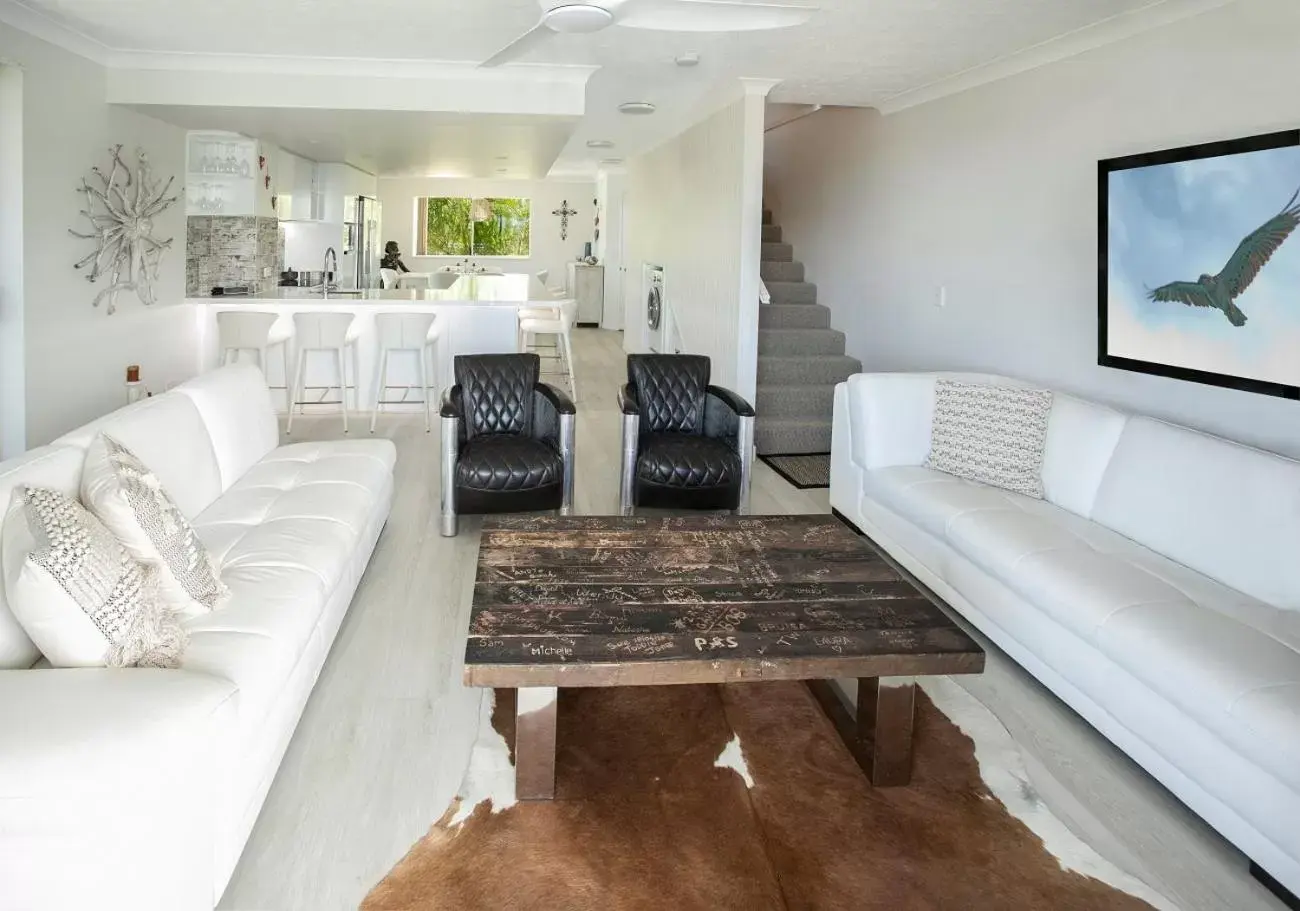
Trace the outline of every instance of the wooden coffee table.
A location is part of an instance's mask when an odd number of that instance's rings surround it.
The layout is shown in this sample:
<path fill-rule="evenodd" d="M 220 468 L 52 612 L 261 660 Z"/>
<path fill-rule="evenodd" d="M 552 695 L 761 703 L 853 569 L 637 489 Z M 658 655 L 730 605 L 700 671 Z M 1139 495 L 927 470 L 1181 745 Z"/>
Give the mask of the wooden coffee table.
<path fill-rule="evenodd" d="M 868 543 L 831 516 L 699 516 L 683 517 L 492 517 L 484 521 L 465 662 L 465 681 L 469 686 L 517 688 L 516 761 L 517 795 L 522 800 L 554 797 L 556 724 L 560 688 L 807 679 L 873 783 L 882 786 L 909 782 L 915 676 L 980 673 L 985 653 L 937 605 Z M 857 717 L 852 718 L 825 681 L 837 678 L 858 678 Z"/>

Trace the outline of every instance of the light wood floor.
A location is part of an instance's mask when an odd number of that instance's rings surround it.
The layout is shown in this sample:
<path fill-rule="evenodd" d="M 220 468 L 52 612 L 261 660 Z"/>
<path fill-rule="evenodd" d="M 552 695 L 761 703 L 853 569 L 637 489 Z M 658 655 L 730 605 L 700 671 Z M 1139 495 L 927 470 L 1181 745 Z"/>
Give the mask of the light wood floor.
<path fill-rule="evenodd" d="M 366 893 L 441 816 L 459 787 L 477 731 L 482 692 L 461 686 L 461 663 L 478 542 L 478 520 L 463 517 L 460 536 L 448 540 L 438 535 L 438 427 L 426 435 L 420 415 L 383 416 L 378 431 L 398 446 L 397 490 L 393 512 L 289 748 L 220 908 L 331 911 L 355 908 Z M 967 688 L 995 712 L 1023 747 L 1038 789 L 1056 813 L 1102 855 L 1188 909 L 1281 909 L 1245 873 L 1245 861 L 1008 660 L 991 653 L 988 672 Z M 615 393 L 625 374 L 620 334 L 582 329 L 575 333 L 580 398 L 578 404 L 576 510 L 583 515 L 616 513 L 619 430 Z M 797 491 L 763 464 L 755 464 L 753 513 L 828 513 L 827 490 Z M 294 440 L 342 437 L 337 417 L 296 420 Z M 352 434 L 365 433 L 359 419 Z"/>

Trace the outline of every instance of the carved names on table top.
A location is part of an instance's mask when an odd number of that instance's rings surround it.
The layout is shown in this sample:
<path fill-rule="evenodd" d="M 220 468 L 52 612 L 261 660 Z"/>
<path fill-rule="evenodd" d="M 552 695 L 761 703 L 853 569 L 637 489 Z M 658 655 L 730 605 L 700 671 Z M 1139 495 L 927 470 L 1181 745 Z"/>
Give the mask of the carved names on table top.
<path fill-rule="evenodd" d="M 761 661 L 891 655 L 973 654 L 979 648 L 939 609 L 852 532 L 830 516 L 740 517 L 706 515 L 683 517 L 502 517 L 485 520 L 466 655 L 466 664 L 533 666 L 712 659 Z"/>

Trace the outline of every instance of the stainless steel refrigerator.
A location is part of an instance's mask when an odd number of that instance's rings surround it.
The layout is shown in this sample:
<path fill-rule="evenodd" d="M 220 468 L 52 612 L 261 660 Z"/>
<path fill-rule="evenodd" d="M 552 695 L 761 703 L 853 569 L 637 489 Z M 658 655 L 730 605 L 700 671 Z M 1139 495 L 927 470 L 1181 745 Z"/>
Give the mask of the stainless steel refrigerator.
<path fill-rule="evenodd" d="M 380 287 L 380 262 L 383 251 L 383 243 L 381 231 L 381 204 L 376 198 L 357 196 L 354 204 L 346 209 L 351 217 L 347 227 L 350 252 L 353 257 L 352 269 L 356 288 L 363 289 Z"/>

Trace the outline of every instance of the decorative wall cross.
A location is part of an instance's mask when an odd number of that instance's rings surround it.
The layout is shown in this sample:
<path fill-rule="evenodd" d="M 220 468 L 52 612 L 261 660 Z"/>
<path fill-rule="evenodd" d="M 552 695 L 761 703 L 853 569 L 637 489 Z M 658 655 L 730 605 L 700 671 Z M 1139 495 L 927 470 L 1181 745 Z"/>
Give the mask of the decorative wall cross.
<path fill-rule="evenodd" d="M 570 207 L 566 198 L 559 209 L 553 210 L 552 214 L 561 217 L 561 240 L 567 240 L 567 235 L 570 216 L 578 214 L 576 210 Z"/>

